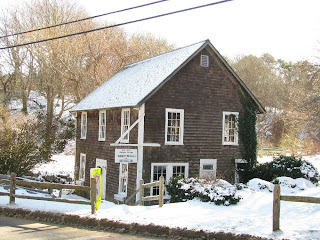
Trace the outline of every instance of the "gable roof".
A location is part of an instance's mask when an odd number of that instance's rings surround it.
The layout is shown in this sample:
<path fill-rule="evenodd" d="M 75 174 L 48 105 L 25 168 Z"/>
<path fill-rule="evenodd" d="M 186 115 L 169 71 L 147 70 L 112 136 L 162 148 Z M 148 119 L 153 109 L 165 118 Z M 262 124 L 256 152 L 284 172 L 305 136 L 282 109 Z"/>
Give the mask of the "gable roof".
<path fill-rule="evenodd" d="M 73 107 L 70 111 L 81 111 L 103 109 L 122 107 L 138 107 L 143 103 L 169 80 L 177 72 L 184 66 L 197 54 L 204 48 L 209 45 L 236 78 L 257 104 L 260 112 L 265 112 L 263 107 L 245 85 L 219 53 L 208 40 L 200 42 L 150 58 L 133 64 L 127 65 L 97 88 L 86 97 Z"/>

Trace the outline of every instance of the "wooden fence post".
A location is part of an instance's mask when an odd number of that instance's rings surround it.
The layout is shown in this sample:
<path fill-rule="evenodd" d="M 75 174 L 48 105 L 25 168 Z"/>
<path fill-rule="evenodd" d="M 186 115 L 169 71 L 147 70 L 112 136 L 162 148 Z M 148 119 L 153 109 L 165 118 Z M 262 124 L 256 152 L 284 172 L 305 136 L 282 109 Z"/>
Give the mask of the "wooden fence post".
<path fill-rule="evenodd" d="M 10 204 L 14 204 L 15 202 L 15 196 L 16 180 L 16 175 L 15 173 L 11 173 L 10 178 L 10 195 L 9 202 Z"/>
<path fill-rule="evenodd" d="M 161 176 L 160 177 L 159 181 L 160 179 L 159 192 L 159 207 L 162 207 L 164 203 L 164 178 L 165 177 Z"/>
<path fill-rule="evenodd" d="M 274 186 L 273 199 L 273 231 L 281 230 L 280 229 L 280 199 L 281 191 L 279 183 Z"/>
<path fill-rule="evenodd" d="M 143 201 L 144 193 L 144 186 L 143 188 L 144 181 L 142 178 L 140 181 L 140 185 L 139 196 L 140 194 L 139 199 L 139 205 L 142 206 L 144 205 Z"/>
<path fill-rule="evenodd" d="M 90 194 L 91 206 L 91 210 L 92 214 L 95 214 L 96 212 L 96 189 L 95 178 L 91 178 L 90 181 L 90 185 L 91 189 Z"/>

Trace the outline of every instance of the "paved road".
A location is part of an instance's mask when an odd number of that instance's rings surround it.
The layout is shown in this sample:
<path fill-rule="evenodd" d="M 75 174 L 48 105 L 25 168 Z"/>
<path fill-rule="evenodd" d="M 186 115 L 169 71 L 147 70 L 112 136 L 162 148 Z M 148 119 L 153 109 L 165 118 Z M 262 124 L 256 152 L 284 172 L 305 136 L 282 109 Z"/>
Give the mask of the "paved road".
<path fill-rule="evenodd" d="M 33 220 L 13 218 L 11 217 L 0 216 L 0 240 L 14 240 L 12 239 L 21 240 L 19 239 L 28 240 L 63 240 L 67 239 L 74 240 L 149 240 L 154 239 L 160 240 L 160 238 L 147 238 L 141 237 L 125 234 L 119 234 L 107 232 L 89 230 L 81 228 L 75 228 L 62 225 L 50 224 L 52 223 L 38 222 Z"/>

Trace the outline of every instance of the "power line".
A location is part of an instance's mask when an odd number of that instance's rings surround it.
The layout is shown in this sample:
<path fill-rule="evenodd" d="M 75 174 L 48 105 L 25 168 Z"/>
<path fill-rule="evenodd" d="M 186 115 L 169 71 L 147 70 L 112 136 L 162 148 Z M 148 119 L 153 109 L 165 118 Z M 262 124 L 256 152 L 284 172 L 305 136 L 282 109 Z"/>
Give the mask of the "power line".
<path fill-rule="evenodd" d="M 85 18 L 72 21 L 58 24 L 44 27 L 26 31 L 21 32 L 12 34 L 9 34 L 4 36 L 0 36 L 0 39 L 10 37 L 19 35 L 33 32 L 43 30 L 52 28 L 56 27 L 70 24 L 88 20 L 96 18 L 113 14 L 123 12 L 140 8 L 148 6 L 155 4 L 164 2 L 170 0 L 162 0 L 158 1 L 145 4 L 132 7 L 124 9 L 111 12 L 98 15 Z"/>
<path fill-rule="evenodd" d="M 221 1 L 212 3 L 198 6 L 190 8 L 180 10 L 162 14 L 149 17 L 135 20 L 117 24 L 112 25 L 103 27 L 75 33 L 66 35 L 64 35 L 52 38 L 49 38 L 37 41 L 20 44 L 15 45 L 11 46 L 5 47 L 0 48 L 0 50 L 9 49 L 11 48 L 25 46 L 34 44 L 39 43 L 50 41 L 78 35 L 89 33 L 106 29 L 125 25 L 144 21 L 162 17 L 179 13 L 193 10 L 210 6 L 224 3 L 229 2 L 234 0 L 223 0 Z"/>

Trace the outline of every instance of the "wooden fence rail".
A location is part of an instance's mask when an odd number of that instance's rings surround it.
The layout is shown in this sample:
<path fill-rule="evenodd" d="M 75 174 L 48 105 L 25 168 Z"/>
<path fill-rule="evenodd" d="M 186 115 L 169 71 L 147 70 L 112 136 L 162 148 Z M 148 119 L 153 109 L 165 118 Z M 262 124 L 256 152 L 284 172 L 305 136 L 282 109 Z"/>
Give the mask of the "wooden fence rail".
<path fill-rule="evenodd" d="M 273 201 L 273 231 L 281 230 L 280 229 L 280 200 L 287 201 L 296 202 L 315 203 L 320 203 L 320 198 L 311 197 L 299 196 L 291 196 L 281 195 L 281 190 L 280 185 L 276 184 L 274 188 Z"/>
<path fill-rule="evenodd" d="M 10 192 L 6 193 L 0 192 L 0 196 L 1 195 L 9 196 L 9 204 L 15 204 L 15 198 L 31 199 L 36 200 L 40 200 L 60 202 L 80 204 L 86 204 L 91 205 L 91 211 L 93 215 L 96 211 L 96 184 L 93 177 L 91 181 L 90 187 L 66 184 L 43 183 L 35 182 L 31 182 L 16 180 L 16 174 L 12 173 L 9 180 L 0 179 L 0 183 L 10 184 Z M 15 193 L 16 186 L 20 186 L 37 188 L 46 189 L 68 189 L 75 190 L 90 191 L 90 201 L 76 200 L 65 199 L 55 198 L 37 197 L 33 196 L 17 195 Z"/>
<path fill-rule="evenodd" d="M 164 203 L 164 189 L 165 191 L 164 182 L 164 177 L 162 176 L 160 176 L 159 181 L 150 183 L 144 183 L 143 179 L 140 180 L 140 186 L 139 190 L 140 194 L 139 204 L 142 205 L 143 205 L 144 201 L 149 201 L 158 200 L 159 202 L 159 207 L 162 207 Z M 144 196 L 144 189 L 146 188 L 150 188 L 152 187 L 159 187 L 159 195 L 153 196 Z"/>
<path fill-rule="evenodd" d="M 300 157 L 307 156 L 313 153 L 311 149 L 289 149 L 271 148 L 263 148 L 258 151 L 259 156 L 260 155 L 269 156 L 277 157 L 281 155 L 287 156 L 291 156 Z"/>

